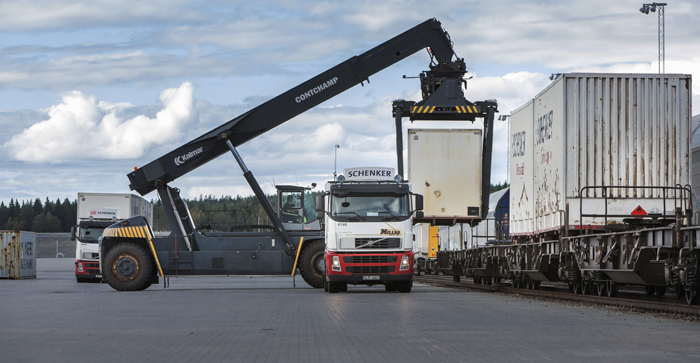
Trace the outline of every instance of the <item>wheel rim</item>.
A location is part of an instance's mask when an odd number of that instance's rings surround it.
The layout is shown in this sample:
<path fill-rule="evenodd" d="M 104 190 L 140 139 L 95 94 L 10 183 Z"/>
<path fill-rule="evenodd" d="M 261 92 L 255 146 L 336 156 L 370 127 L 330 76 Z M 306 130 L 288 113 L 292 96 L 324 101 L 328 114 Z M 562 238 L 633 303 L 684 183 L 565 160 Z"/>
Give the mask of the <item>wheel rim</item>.
<path fill-rule="evenodd" d="M 127 254 L 122 254 L 115 259 L 112 267 L 112 271 L 115 276 L 118 280 L 127 282 L 133 280 L 139 275 L 140 267 L 138 260 L 134 256 Z"/>
<path fill-rule="evenodd" d="M 311 260 L 311 269 L 316 276 L 322 278 L 323 278 L 325 270 L 324 251 L 320 251 L 315 254 L 314 255 Z"/>
<path fill-rule="evenodd" d="M 698 296 L 698 295 L 697 291 L 691 290 L 689 289 L 685 291 L 686 301 L 688 305 L 692 305 L 697 304 Z"/>

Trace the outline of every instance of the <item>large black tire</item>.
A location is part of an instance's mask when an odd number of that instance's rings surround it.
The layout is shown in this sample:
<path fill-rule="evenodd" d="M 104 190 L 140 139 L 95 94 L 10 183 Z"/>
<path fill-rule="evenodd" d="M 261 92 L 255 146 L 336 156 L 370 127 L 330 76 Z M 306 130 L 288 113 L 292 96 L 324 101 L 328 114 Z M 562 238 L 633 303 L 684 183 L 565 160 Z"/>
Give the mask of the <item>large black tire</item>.
<path fill-rule="evenodd" d="M 324 258 L 325 244 L 323 240 L 317 240 L 304 245 L 299 257 L 298 266 L 302 277 L 307 284 L 315 288 L 324 288 L 324 280 L 325 262 Z"/>
<path fill-rule="evenodd" d="M 340 284 L 342 283 L 336 282 L 328 282 L 328 292 L 331 293 L 338 293 L 340 290 Z"/>
<path fill-rule="evenodd" d="M 152 273 L 153 265 L 151 259 L 143 248 L 133 243 L 119 243 L 107 252 L 104 262 L 104 276 L 108 284 L 117 291 L 139 291 L 144 290 L 152 284 Z"/>
<path fill-rule="evenodd" d="M 399 292 L 404 293 L 411 293 L 412 283 L 411 281 L 399 281 L 398 284 L 398 288 Z"/>

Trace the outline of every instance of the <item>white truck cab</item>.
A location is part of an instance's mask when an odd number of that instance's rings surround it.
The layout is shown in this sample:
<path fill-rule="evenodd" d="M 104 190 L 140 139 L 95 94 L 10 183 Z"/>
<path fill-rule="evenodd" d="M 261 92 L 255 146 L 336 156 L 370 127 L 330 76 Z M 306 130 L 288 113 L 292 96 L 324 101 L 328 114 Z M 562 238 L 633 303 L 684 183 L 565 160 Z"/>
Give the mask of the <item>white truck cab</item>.
<path fill-rule="evenodd" d="M 344 174 L 339 176 L 336 181 L 327 183 L 324 195 L 319 196 L 317 203 L 320 218 L 323 214 L 325 219 L 326 262 L 325 287 L 328 292 L 346 291 L 348 284 L 384 285 L 387 291 L 410 292 L 413 278 L 413 216 L 416 212 L 422 215 L 422 196 L 411 193 L 410 185 L 400 175 L 396 175 L 393 168 L 376 167 L 344 168 Z"/>

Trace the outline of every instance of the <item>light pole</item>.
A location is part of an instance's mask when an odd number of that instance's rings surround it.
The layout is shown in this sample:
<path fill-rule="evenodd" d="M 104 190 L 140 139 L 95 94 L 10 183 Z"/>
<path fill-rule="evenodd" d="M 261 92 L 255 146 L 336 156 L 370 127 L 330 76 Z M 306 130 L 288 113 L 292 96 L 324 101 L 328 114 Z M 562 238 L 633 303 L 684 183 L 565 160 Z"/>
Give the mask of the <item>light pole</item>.
<path fill-rule="evenodd" d="M 334 181 L 338 180 L 337 179 L 337 149 L 339 149 L 339 144 L 336 144 L 334 150 Z"/>
<path fill-rule="evenodd" d="M 665 3 L 653 3 L 651 4 L 645 4 L 639 9 L 641 13 L 649 15 L 649 11 L 655 12 L 658 6 L 658 51 L 659 73 L 665 73 L 665 24 L 664 7 L 668 5 Z"/>

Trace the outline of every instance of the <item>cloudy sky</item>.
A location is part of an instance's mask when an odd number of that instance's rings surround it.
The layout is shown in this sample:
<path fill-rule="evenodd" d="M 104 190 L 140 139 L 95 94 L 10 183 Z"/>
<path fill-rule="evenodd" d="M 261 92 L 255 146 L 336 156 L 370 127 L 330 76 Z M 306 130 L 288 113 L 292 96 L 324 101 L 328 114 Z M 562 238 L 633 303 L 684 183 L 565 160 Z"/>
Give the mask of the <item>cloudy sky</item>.
<path fill-rule="evenodd" d="M 0 149 L 0 201 L 76 197 L 77 192 L 129 192 L 126 174 L 292 87 L 434 16 L 451 35 L 457 55 L 465 59 L 470 77 L 466 96 L 471 102 L 497 98 L 501 114 L 508 114 L 546 87 L 553 72 L 657 72 L 657 14 L 640 14 L 641 1 L 545 1 L 361 1 L 276 1 L 92 0 L 88 1 L 6 0 L 0 2 Z M 416 76 L 428 67 L 429 57 L 422 51 L 370 78 L 370 85 L 357 86 L 240 147 L 238 151 L 268 193 L 274 191 L 273 184 L 323 184 L 334 172 L 334 145 L 339 144 L 336 168 L 370 165 L 396 167 L 392 99 L 420 100 L 419 81 L 401 76 Z M 700 75 L 700 4 L 693 1 L 672 1 L 666 9 L 666 72 Z M 232 156 L 226 155 L 171 183 L 187 197 L 252 194 Z M 497 121 L 492 182 L 506 181 L 507 124 Z M 481 123 L 405 123 L 404 128 L 481 128 Z M 700 82 L 695 81 L 693 102 L 699 101 Z M 146 198 L 157 199 L 155 192 Z"/>

